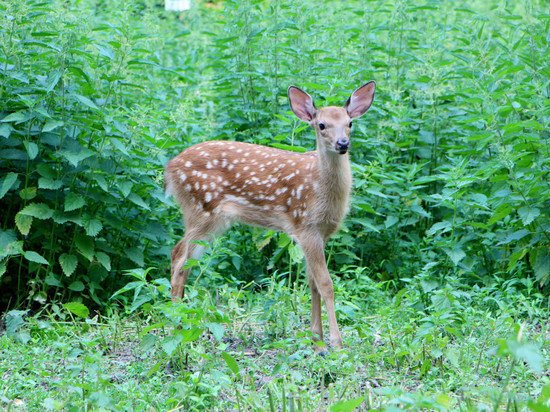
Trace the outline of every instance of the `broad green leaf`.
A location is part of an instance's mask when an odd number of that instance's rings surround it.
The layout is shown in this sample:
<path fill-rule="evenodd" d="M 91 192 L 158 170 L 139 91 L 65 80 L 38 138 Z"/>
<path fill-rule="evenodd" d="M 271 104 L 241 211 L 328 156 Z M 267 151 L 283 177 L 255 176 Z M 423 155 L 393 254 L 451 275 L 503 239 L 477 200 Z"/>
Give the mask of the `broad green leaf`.
<path fill-rule="evenodd" d="M 65 276 L 71 276 L 74 272 L 76 269 L 78 263 L 78 259 L 75 255 L 64 253 L 59 257 L 59 262 Z"/>
<path fill-rule="evenodd" d="M 179 335 L 180 334 L 176 334 L 174 335 L 170 335 L 164 338 L 164 339 L 161 344 L 161 346 L 168 356 L 172 356 L 172 355 L 183 341 L 183 336 Z"/>
<path fill-rule="evenodd" d="M 60 189 L 63 185 L 63 184 L 62 180 L 52 179 L 53 178 L 40 177 L 38 180 L 38 187 L 42 189 L 56 190 Z"/>
<path fill-rule="evenodd" d="M 82 318 L 87 318 L 90 312 L 88 308 L 83 304 L 79 302 L 69 302 L 63 305 L 66 310 L 75 315 Z"/>
<path fill-rule="evenodd" d="M 20 111 L 18 112 L 12 113 L 0 120 L 0 122 L 22 122 L 26 120 L 27 119 L 27 115 L 24 111 Z"/>
<path fill-rule="evenodd" d="M 39 254 L 37 252 L 31 251 L 25 251 L 23 254 L 26 259 L 32 262 L 38 263 L 41 264 L 48 264 L 48 261 Z"/>
<path fill-rule="evenodd" d="M 135 204 L 147 210 L 150 210 L 150 208 L 141 197 L 134 193 L 130 193 L 128 196 L 128 199 Z"/>
<path fill-rule="evenodd" d="M 538 208 L 525 206 L 526 207 L 523 207 L 518 210 L 518 214 L 520 217 L 524 225 L 526 226 L 533 222 L 540 214 L 540 210 Z"/>
<path fill-rule="evenodd" d="M 543 246 L 531 251 L 530 256 L 530 262 L 533 268 L 536 279 L 542 286 L 548 282 L 550 274 L 550 251 L 547 246 Z"/>
<path fill-rule="evenodd" d="M 505 217 L 509 215 L 513 210 L 513 208 L 507 205 L 504 205 L 504 206 L 497 209 L 493 215 L 489 220 L 486 225 L 491 225 L 501 220 Z"/>
<path fill-rule="evenodd" d="M 144 264 L 144 260 L 143 251 L 135 247 L 134 248 L 130 248 L 126 249 L 126 257 L 127 257 L 134 262 L 139 266 L 143 266 Z"/>
<path fill-rule="evenodd" d="M 341 401 L 331 406 L 329 410 L 332 412 L 351 412 L 355 410 L 366 398 L 367 397 L 359 397 L 361 398 L 357 398 L 344 401 Z"/>
<path fill-rule="evenodd" d="M 2 123 L 1 125 L 0 123 L 0 136 L 6 138 L 4 139 L 8 139 L 10 136 L 13 129 L 10 124 L 6 123 Z"/>
<path fill-rule="evenodd" d="M 465 256 L 466 258 L 466 254 L 460 247 L 456 247 L 452 249 L 444 248 L 445 253 L 446 253 L 456 266 Z"/>
<path fill-rule="evenodd" d="M 56 129 L 56 128 L 64 125 L 64 122 L 62 121 L 57 120 L 53 119 L 48 119 L 48 120 L 43 127 L 42 131 L 43 133 L 52 131 L 52 130 Z"/>
<path fill-rule="evenodd" d="M 24 145 L 27 151 L 28 156 L 30 160 L 34 160 L 37 156 L 39 151 L 38 146 L 33 142 L 25 142 Z"/>
<path fill-rule="evenodd" d="M 73 281 L 68 287 L 69 289 L 73 291 L 80 292 L 84 290 L 85 288 L 83 282 L 79 281 Z"/>
<path fill-rule="evenodd" d="M 240 376 L 240 369 L 237 362 L 236 361 L 231 355 L 224 351 L 223 353 L 222 351 L 222 356 L 224 359 L 229 368 L 236 376 Z"/>
<path fill-rule="evenodd" d="M 87 235 L 93 237 L 97 236 L 102 229 L 103 227 L 102 223 L 99 220 L 95 219 L 89 219 L 91 220 L 86 220 L 83 222 L 83 226 L 85 230 Z"/>
<path fill-rule="evenodd" d="M 45 220 L 43 219 L 48 219 L 52 217 L 55 212 L 49 208 L 46 204 L 40 203 L 31 203 L 19 212 L 23 215 L 30 216 L 35 218 Z"/>
<path fill-rule="evenodd" d="M 103 252 L 97 252 L 96 254 L 96 258 L 99 263 L 108 271 L 112 270 L 111 269 L 111 261 L 109 255 Z"/>
<path fill-rule="evenodd" d="M 222 324 L 216 323 L 207 323 L 207 326 L 210 331 L 214 336 L 217 341 L 221 341 L 225 333 L 225 329 Z"/>
<path fill-rule="evenodd" d="M 22 199 L 26 200 L 30 200 L 36 197 L 37 193 L 37 188 L 35 187 L 29 187 L 22 189 L 19 194 Z"/>
<path fill-rule="evenodd" d="M 99 108 L 93 101 L 86 97 L 81 95 L 76 94 L 72 95 L 80 102 L 86 106 L 95 110 L 99 110 Z"/>
<path fill-rule="evenodd" d="M 436 233 L 442 234 L 452 229 L 452 222 L 450 221 L 441 221 L 443 222 L 438 222 L 436 223 L 428 230 L 427 235 L 430 236 L 434 235 Z"/>
<path fill-rule="evenodd" d="M 31 216 L 24 215 L 20 212 L 16 214 L 15 218 L 15 222 L 17 227 L 21 234 L 25 235 L 26 236 L 29 234 L 33 219 L 33 217 Z"/>
<path fill-rule="evenodd" d="M 0 186 L 0 199 L 4 197 L 7 192 L 11 189 L 17 180 L 18 176 L 17 173 L 11 172 L 9 172 L 2 180 L 2 182 Z"/>
<path fill-rule="evenodd" d="M 75 244 L 79 252 L 90 261 L 92 261 L 94 256 L 94 245 L 93 238 L 83 234 L 79 234 L 75 236 Z"/>
<path fill-rule="evenodd" d="M 74 210 L 81 208 L 85 204 L 85 200 L 83 196 L 79 194 L 72 193 L 68 193 L 65 198 L 64 207 L 64 209 L 66 212 Z"/>

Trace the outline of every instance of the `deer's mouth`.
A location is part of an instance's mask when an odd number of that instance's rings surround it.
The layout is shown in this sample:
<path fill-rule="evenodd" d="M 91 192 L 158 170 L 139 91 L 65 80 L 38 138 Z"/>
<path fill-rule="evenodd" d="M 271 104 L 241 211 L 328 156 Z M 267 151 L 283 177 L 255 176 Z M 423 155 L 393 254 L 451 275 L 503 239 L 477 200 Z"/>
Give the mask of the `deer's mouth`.
<path fill-rule="evenodd" d="M 338 141 L 335 145 L 336 152 L 337 152 L 340 154 L 346 154 L 348 150 L 350 145 L 349 141 Z"/>

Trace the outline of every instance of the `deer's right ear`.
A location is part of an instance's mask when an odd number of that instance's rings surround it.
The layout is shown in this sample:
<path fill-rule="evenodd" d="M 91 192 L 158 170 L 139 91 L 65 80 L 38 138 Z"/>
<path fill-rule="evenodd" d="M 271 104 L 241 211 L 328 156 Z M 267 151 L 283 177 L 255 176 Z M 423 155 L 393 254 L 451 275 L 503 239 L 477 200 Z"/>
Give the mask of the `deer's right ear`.
<path fill-rule="evenodd" d="M 298 88 L 294 86 L 290 86 L 288 89 L 288 95 L 291 109 L 298 118 L 306 122 L 310 123 L 313 119 L 317 110 L 310 95 Z"/>

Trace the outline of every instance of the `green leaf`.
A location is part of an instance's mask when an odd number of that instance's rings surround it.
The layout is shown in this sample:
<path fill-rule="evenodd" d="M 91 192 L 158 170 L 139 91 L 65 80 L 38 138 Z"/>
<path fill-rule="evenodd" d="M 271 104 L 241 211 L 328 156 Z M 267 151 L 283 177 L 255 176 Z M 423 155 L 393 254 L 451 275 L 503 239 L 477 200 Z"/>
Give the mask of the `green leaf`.
<path fill-rule="evenodd" d="M 52 217 L 55 212 L 49 208 L 46 204 L 40 203 L 31 203 L 18 213 L 20 214 L 44 220 L 44 219 L 48 219 Z"/>
<path fill-rule="evenodd" d="M 355 410 L 366 398 L 367 397 L 359 397 L 361 398 L 357 398 L 344 401 L 341 401 L 331 406 L 330 409 L 331 412 L 351 412 Z"/>
<path fill-rule="evenodd" d="M 456 247 L 452 249 L 444 248 L 445 253 L 446 253 L 456 266 L 465 256 L 466 258 L 466 254 L 460 247 Z"/>
<path fill-rule="evenodd" d="M 144 260 L 143 251 L 135 247 L 134 248 L 130 248 L 126 249 L 126 257 L 128 257 L 131 261 L 135 262 L 139 266 L 143 266 L 144 264 Z"/>
<path fill-rule="evenodd" d="M 128 196 L 128 199 L 135 204 L 147 210 L 150 210 L 150 208 L 141 197 L 134 193 L 130 193 Z"/>
<path fill-rule="evenodd" d="M 25 251 L 23 254 L 26 259 L 32 262 L 38 263 L 41 264 L 48 264 L 48 261 L 39 254 L 37 252 L 31 251 Z"/>
<path fill-rule="evenodd" d="M 97 252 L 96 255 L 97 261 L 108 271 L 112 270 L 111 269 L 111 263 L 109 255 L 103 252 Z"/>
<path fill-rule="evenodd" d="M 523 207 L 518 210 L 518 214 L 520 217 L 522 221 L 525 226 L 529 225 L 532 222 L 540 215 L 540 211 L 538 208 L 525 206 L 526 207 Z"/>
<path fill-rule="evenodd" d="M 38 146 L 33 142 L 24 142 L 24 145 L 27 151 L 28 156 L 30 160 L 34 160 L 37 156 L 39 151 Z"/>
<path fill-rule="evenodd" d="M 76 94 L 72 95 L 81 103 L 88 107 L 93 109 L 95 110 L 99 110 L 99 108 L 93 101 L 86 97 L 81 95 Z"/>
<path fill-rule="evenodd" d="M 42 177 L 38 179 L 38 187 L 42 189 L 56 190 L 60 189 L 63 185 L 63 184 L 62 180 L 53 179 L 51 178 Z"/>
<path fill-rule="evenodd" d="M 535 275 L 536 279 L 540 284 L 542 286 L 547 283 L 550 273 L 550 251 L 545 245 L 534 250 L 530 254 L 530 262 L 533 268 Z"/>
<path fill-rule="evenodd" d="M 0 186 L 0 199 L 4 197 L 7 192 L 11 189 L 17 180 L 18 176 L 17 173 L 11 172 L 9 172 L 2 180 L 2 182 Z"/>
<path fill-rule="evenodd" d="M 240 377 L 240 369 L 237 362 L 236 361 L 231 355 L 224 351 L 223 353 L 222 351 L 222 356 L 224 359 L 229 368 L 236 376 Z"/>
<path fill-rule="evenodd" d="M 94 245 L 93 238 L 82 234 L 78 234 L 75 238 L 75 244 L 79 252 L 91 262 L 94 256 Z"/>
<path fill-rule="evenodd" d="M 218 342 L 222 339 L 225 333 L 225 329 L 222 324 L 216 323 L 208 323 L 206 324 L 208 328 Z"/>
<path fill-rule="evenodd" d="M 8 123 L 4 123 L 0 124 L 0 136 L 6 138 L 7 140 L 10 136 L 13 129 Z"/>
<path fill-rule="evenodd" d="M 78 264 L 78 258 L 75 256 L 71 254 L 63 253 L 59 258 L 59 262 L 65 276 L 71 276 L 74 272 L 75 271 Z"/>
<path fill-rule="evenodd" d="M 15 218 L 15 222 L 17 227 L 21 234 L 25 235 L 26 236 L 29 234 L 33 219 L 32 216 L 30 216 L 24 215 L 20 212 L 16 214 Z"/>
<path fill-rule="evenodd" d="M 64 125 L 64 122 L 62 121 L 52 119 L 48 119 L 48 120 L 43 127 L 42 131 L 43 133 L 52 131 L 52 130 L 56 129 L 56 128 Z"/>
<path fill-rule="evenodd" d="M 85 205 L 85 201 L 84 197 L 79 194 L 72 193 L 68 193 L 65 198 L 64 206 L 64 210 L 66 211 L 70 211 L 75 210 L 80 208 Z"/>
<path fill-rule="evenodd" d="M 165 337 L 161 345 L 161 346 L 168 356 L 173 356 L 171 355 L 175 352 L 179 345 L 183 340 L 183 336 L 182 336 L 178 334 L 174 334 L 176 335 L 172 335 Z"/>
<path fill-rule="evenodd" d="M 82 318 L 87 318 L 90 312 L 88 308 L 83 304 L 79 302 L 69 302 L 63 305 L 66 310 L 75 315 Z"/>
<path fill-rule="evenodd" d="M 103 227 L 102 223 L 99 220 L 95 219 L 89 219 L 91 220 L 86 220 L 83 222 L 83 226 L 85 230 L 87 235 L 93 237 L 97 236 L 102 229 Z"/>
<path fill-rule="evenodd" d="M 513 208 L 507 205 L 498 208 L 497 209 L 493 215 L 489 220 L 486 225 L 491 225 L 501 220 L 505 217 L 509 215 L 513 210 Z"/>
<path fill-rule="evenodd" d="M 12 113 L 0 120 L 0 122 L 22 122 L 26 120 L 27 118 L 25 111 L 21 111 L 13 113 Z"/>
<path fill-rule="evenodd" d="M 37 188 L 35 187 L 28 187 L 23 189 L 22 189 L 19 194 L 22 199 L 26 200 L 30 200 L 37 196 Z"/>
<path fill-rule="evenodd" d="M 73 281 L 68 287 L 69 289 L 73 291 L 80 292 L 84 290 L 85 288 L 83 282 L 79 281 Z M 83 317 L 85 317 L 84 315 Z"/>

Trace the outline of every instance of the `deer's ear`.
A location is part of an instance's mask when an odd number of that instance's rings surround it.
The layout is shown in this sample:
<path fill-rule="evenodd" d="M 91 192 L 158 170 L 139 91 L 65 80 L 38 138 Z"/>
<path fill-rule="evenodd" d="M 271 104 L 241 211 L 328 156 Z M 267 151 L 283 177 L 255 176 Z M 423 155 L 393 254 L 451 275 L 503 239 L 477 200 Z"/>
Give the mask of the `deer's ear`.
<path fill-rule="evenodd" d="M 314 117 L 317 110 L 310 95 L 298 88 L 294 86 L 290 86 L 288 90 L 288 95 L 291 109 L 298 118 L 308 123 L 312 121 Z"/>
<path fill-rule="evenodd" d="M 351 119 L 357 118 L 361 116 L 369 110 L 373 101 L 375 93 L 376 85 L 375 81 L 370 81 L 353 92 L 352 94 L 344 106 L 349 115 Z"/>

